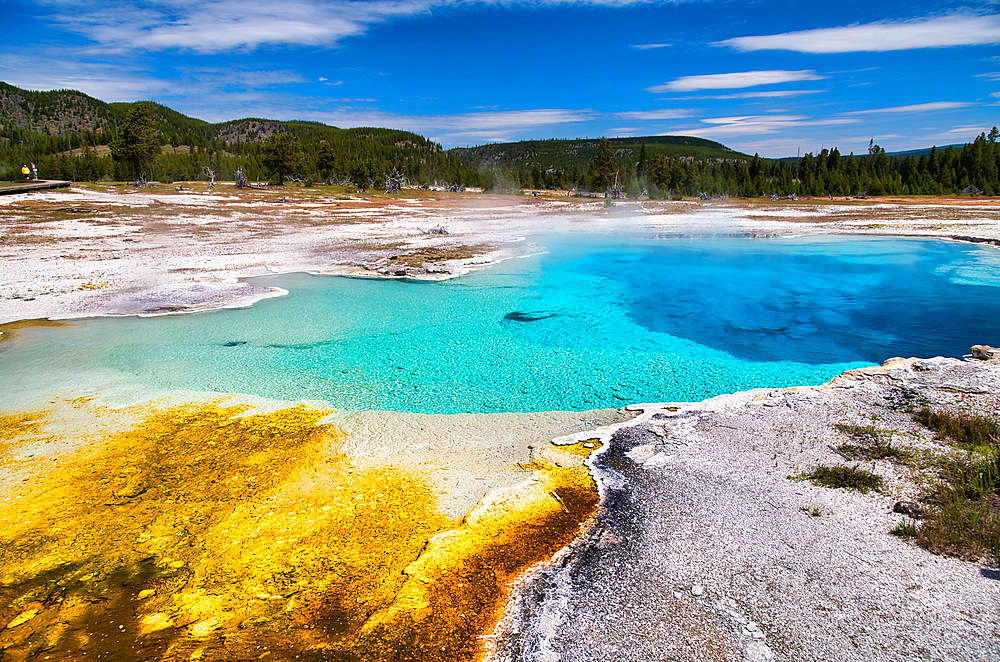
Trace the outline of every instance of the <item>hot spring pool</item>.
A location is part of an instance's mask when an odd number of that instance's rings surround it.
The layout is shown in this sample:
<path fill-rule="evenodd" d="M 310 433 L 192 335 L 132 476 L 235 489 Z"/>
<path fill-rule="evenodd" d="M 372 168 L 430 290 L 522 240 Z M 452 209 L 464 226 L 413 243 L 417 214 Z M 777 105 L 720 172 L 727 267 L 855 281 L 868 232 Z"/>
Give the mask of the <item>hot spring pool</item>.
<path fill-rule="evenodd" d="M 287 400 L 320 399 L 341 410 L 386 410 L 431 413 L 570 410 L 616 407 L 635 402 L 696 400 L 738 390 L 824 382 L 844 370 L 899 356 L 964 355 L 972 343 L 1000 343 L 1000 250 L 939 240 L 834 237 L 768 239 L 734 238 L 673 238 L 564 235 L 541 240 L 547 251 L 447 282 L 369 280 L 296 274 L 258 280 L 290 291 L 287 296 L 262 301 L 250 308 L 151 318 L 88 319 L 68 327 L 31 329 L 0 355 L 0 377 L 13 398 L 59 388 L 96 389 L 110 383 L 140 388 L 244 393 Z"/>

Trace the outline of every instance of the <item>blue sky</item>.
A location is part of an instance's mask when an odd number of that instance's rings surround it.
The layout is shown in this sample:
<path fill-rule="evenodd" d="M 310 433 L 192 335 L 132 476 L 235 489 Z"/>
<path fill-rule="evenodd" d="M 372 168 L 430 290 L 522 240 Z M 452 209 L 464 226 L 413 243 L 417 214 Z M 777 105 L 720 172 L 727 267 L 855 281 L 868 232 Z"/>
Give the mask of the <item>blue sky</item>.
<path fill-rule="evenodd" d="M 1000 0 L 937 2 L 891 0 L 843 2 L 594 0 L 410 0 L 338 1 L 59 0 L 1 0 L 0 79 L 27 89 L 74 88 L 106 101 L 154 100 L 192 116 L 215 122 L 250 116 L 315 120 L 338 126 L 383 126 L 412 130 L 450 147 L 520 139 L 656 135 L 694 135 L 716 140 L 741 151 L 777 157 L 837 146 L 843 152 L 864 152 L 871 138 L 890 151 L 965 142 L 1000 122 Z"/>

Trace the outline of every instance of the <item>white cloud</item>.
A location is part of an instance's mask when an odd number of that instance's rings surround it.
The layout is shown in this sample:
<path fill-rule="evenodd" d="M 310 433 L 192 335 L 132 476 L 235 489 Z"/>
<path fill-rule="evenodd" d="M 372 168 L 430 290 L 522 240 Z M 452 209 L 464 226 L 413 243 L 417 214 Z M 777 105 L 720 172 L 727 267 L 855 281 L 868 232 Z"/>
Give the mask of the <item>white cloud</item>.
<path fill-rule="evenodd" d="M 498 111 L 437 116 L 432 118 L 423 118 L 423 121 L 436 128 L 449 128 L 464 131 L 508 132 L 528 128 L 585 121 L 590 118 L 590 113 L 582 111 L 555 109 L 538 109 L 534 110 Z"/>
<path fill-rule="evenodd" d="M 648 44 L 634 44 L 630 47 L 635 50 L 647 50 L 663 48 L 672 46 L 674 44 L 668 43 L 652 43 Z"/>
<path fill-rule="evenodd" d="M 297 72 L 289 70 L 268 70 L 262 69 L 254 70 L 223 67 L 196 67 L 185 70 L 186 76 L 213 89 L 224 87 L 244 87 L 257 88 L 308 82 L 308 79 Z"/>
<path fill-rule="evenodd" d="M 140 99 L 152 99 L 170 91 L 173 82 L 149 76 L 148 72 L 111 63 L 33 56 L 25 56 L 6 54 L 0 61 L 0 80 L 24 89 L 43 91 L 57 89 L 74 89 L 106 102 L 133 101 Z"/>
<path fill-rule="evenodd" d="M 292 45 L 332 47 L 345 38 L 363 34 L 372 25 L 396 19 L 418 16 L 439 8 L 456 7 L 514 6 L 525 9 L 552 6 L 584 6 L 621 7 L 657 3 L 659 0 L 542 0 L 530 3 L 522 0 L 369 0 L 285 0 L 280 3 L 249 3 L 242 0 L 224 0 L 213 2 L 189 0 L 162 0 L 153 6 L 126 0 L 85 1 L 70 3 L 59 0 L 42 0 L 41 4 L 51 7 L 48 17 L 89 38 L 104 52 L 122 52 L 136 48 L 157 51 L 179 49 L 208 53 L 255 49 L 259 47 Z"/>
<path fill-rule="evenodd" d="M 930 133 L 925 135 L 920 138 L 920 143 L 914 146 L 923 147 L 934 145 L 940 147 L 952 144 L 963 144 L 972 142 L 982 133 L 989 130 L 982 126 L 961 126 Z"/>
<path fill-rule="evenodd" d="M 943 47 L 987 45 L 1000 43 L 1000 14 L 982 15 L 963 13 L 947 16 L 901 21 L 888 21 L 790 32 L 771 35 L 737 37 L 715 42 L 716 46 L 728 46 L 740 51 L 783 50 L 812 53 L 876 52 Z"/>
<path fill-rule="evenodd" d="M 866 115 L 878 113 L 916 113 L 963 108 L 971 105 L 963 102 L 929 102 L 929 103 L 906 105 L 845 112 L 844 115 Z"/>
<path fill-rule="evenodd" d="M 523 132 L 537 132 L 544 128 L 584 122 L 595 118 L 595 113 L 587 110 L 553 109 L 537 109 L 477 112 L 431 116 L 394 114 L 375 110 L 348 108 L 342 108 L 333 112 L 298 113 L 295 117 L 318 121 L 344 128 L 363 126 L 387 127 L 412 131 L 449 146 L 479 142 L 509 140 Z"/>
<path fill-rule="evenodd" d="M 728 73 L 685 76 L 663 84 L 646 88 L 647 91 L 655 93 L 674 92 L 685 92 L 709 89 L 731 89 L 803 81 L 819 80 L 825 78 L 812 70 L 787 71 L 783 70 L 765 70 Z"/>
<path fill-rule="evenodd" d="M 296 0 L 270 5 L 226 0 L 208 3 L 192 3 L 185 0 L 164 0 L 158 12 L 147 7 L 138 8 L 130 4 L 99 8 L 93 12 L 79 11 L 63 20 L 68 27 L 82 33 L 102 47 L 113 51 L 125 48 L 156 50 L 180 49 L 206 53 L 255 48 L 265 45 L 304 45 L 311 46 L 334 45 L 343 38 L 363 33 L 367 23 L 426 10 L 427 2 L 401 3 L 332 3 L 327 5 Z"/>
<path fill-rule="evenodd" d="M 783 133 L 802 127 L 841 125 L 859 123 L 860 120 L 852 118 L 836 118 L 812 119 L 803 116 L 774 114 L 776 115 L 751 115 L 700 119 L 702 123 L 710 126 L 694 126 L 677 130 L 671 133 L 709 138 L 722 138 L 726 137 Z"/>
<path fill-rule="evenodd" d="M 691 111 L 680 109 L 659 109 L 661 110 L 638 111 L 629 111 L 616 113 L 617 116 L 625 119 L 650 121 L 676 119 L 688 117 L 691 115 Z"/>
<path fill-rule="evenodd" d="M 949 136 L 953 137 L 959 135 L 971 136 L 970 141 L 983 132 L 983 127 L 979 126 L 963 126 L 961 127 L 956 127 L 945 131 L 938 135 L 945 136 Z"/>
<path fill-rule="evenodd" d="M 779 90 L 763 91 L 745 92 L 721 95 L 708 95 L 690 96 L 684 97 L 684 99 L 699 100 L 733 100 L 763 98 L 781 98 L 798 96 L 808 94 L 816 94 L 827 90 L 809 89 L 807 90 Z"/>

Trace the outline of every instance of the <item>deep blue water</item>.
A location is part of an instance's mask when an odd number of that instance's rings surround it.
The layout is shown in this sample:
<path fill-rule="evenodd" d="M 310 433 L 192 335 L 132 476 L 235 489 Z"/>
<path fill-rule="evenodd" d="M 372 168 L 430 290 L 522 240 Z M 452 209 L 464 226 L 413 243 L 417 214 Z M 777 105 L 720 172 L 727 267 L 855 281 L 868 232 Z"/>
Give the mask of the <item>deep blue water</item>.
<path fill-rule="evenodd" d="M 0 357 L 0 378 L 29 388 L 33 378 L 98 374 L 159 388 L 238 392 L 285 399 L 322 399 L 339 409 L 379 409 L 436 413 L 591 409 L 637 402 L 694 400 L 743 389 L 824 382 L 844 370 L 898 356 L 963 355 L 975 343 L 1000 344 L 1000 250 L 931 240 L 848 238 L 757 239 L 739 238 L 661 239 L 563 236 L 546 240 L 547 254 L 512 261 L 453 281 L 438 283 L 292 275 L 258 281 L 287 288 L 289 296 L 265 300 L 248 309 L 154 318 L 93 319 L 69 328 L 39 329 Z"/>
<path fill-rule="evenodd" d="M 751 361 L 775 361 L 793 359 L 813 364 L 849 361 L 880 362 L 892 356 L 966 355 L 971 344 L 1000 340 L 1000 251 L 947 242 L 839 237 L 802 239 L 674 240 L 665 251 L 662 244 L 632 244 L 624 251 L 613 250 L 582 257 L 575 268 L 584 273 L 607 273 L 622 284 L 630 316 L 645 329 L 686 338 Z"/>

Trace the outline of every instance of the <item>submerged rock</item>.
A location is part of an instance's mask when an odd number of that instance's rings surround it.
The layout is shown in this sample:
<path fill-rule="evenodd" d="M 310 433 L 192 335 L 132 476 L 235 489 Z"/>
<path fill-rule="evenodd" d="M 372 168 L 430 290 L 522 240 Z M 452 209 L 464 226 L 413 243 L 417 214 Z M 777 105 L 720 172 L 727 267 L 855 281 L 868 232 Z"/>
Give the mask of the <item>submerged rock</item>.
<path fill-rule="evenodd" d="M 520 322 L 532 322 L 550 318 L 555 316 L 555 314 L 551 313 L 524 312 L 520 311 L 514 311 L 503 316 L 505 320 Z"/>
<path fill-rule="evenodd" d="M 971 347 L 972 357 L 979 360 L 990 361 L 996 361 L 1000 360 L 1000 348 L 996 348 L 988 345 L 975 345 Z"/>

